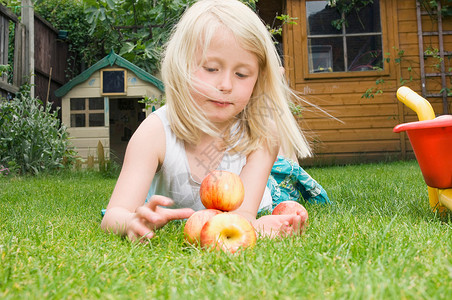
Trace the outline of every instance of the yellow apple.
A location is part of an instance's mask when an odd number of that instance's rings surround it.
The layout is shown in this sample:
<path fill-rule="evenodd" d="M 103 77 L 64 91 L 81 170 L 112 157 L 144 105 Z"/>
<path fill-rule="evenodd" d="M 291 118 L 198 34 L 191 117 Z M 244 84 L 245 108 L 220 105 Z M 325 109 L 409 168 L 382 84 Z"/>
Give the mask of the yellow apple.
<path fill-rule="evenodd" d="M 242 216 L 234 213 L 224 213 L 213 216 L 204 226 L 201 231 L 201 246 L 204 248 L 210 248 L 227 252 L 234 253 L 241 249 L 252 247 L 256 244 L 257 236 L 254 228 L 248 220 Z"/>
<path fill-rule="evenodd" d="M 300 211 L 302 212 L 306 212 L 306 216 L 307 215 L 309 214 L 303 205 L 295 201 L 289 201 L 284 201 L 278 204 L 274 209 L 272 213 L 272 215 L 293 215 Z"/>
<path fill-rule="evenodd" d="M 206 210 L 201 210 L 194 213 L 189 217 L 185 224 L 184 229 L 184 236 L 186 241 L 191 244 L 196 246 L 200 245 L 200 236 L 201 230 L 207 221 L 214 216 L 223 212 L 213 209 L 204 209 Z"/>
<path fill-rule="evenodd" d="M 201 183 L 200 194 L 201 201 L 206 209 L 217 209 L 223 211 L 231 211 L 240 207 L 244 199 L 244 187 L 240 177 L 236 174 L 231 172 L 219 170 L 215 170 L 208 174 Z"/>

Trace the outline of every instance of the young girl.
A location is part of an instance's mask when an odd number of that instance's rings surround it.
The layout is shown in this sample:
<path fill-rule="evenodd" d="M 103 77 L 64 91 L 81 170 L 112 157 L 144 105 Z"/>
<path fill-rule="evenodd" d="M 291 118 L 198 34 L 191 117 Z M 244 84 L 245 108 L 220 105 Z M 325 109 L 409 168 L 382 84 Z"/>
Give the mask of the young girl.
<path fill-rule="evenodd" d="M 301 233 L 307 219 L 306 214 L 255 217 L 259 209 L 271 208 L 272 200 L 266 184 L 279 150 L 290 156 L 296 155 L 301 158 L 310 155 L 310 149 L 289 108 L 289 102 L 293 96 L 280 70 L 281 63 L 269 32 L 255 13 L 245 5 L 235 0 L 200 0 L 187 10 L 174 30 L 167 46 L 162 66 L 162 75 L 166 90 L 167 104 L 150 115 L 140 126 L 134 134 L 128 145 L 122 169 L 101 225 L 104 230 L 126 236 L 133 240 L 153 237 L 156 230 L 172 220 L 188 218 L 193 212 L 204 208 L 199 197 L 200 183 L 209 172 L 216 169 L 228 170 L 240 175 L 245 188 L 245 198 L 243 203 L 235 212 L 247 218 L 261 236 L 282 236 Z"/>

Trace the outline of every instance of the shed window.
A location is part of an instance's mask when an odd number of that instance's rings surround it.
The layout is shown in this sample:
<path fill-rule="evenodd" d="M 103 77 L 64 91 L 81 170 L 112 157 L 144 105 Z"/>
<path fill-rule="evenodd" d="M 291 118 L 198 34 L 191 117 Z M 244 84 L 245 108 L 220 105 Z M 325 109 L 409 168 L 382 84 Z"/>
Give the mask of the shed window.
<path fill-rule="evenodd" d="M 70 113 L 71 127 L 100 127 L 105 126 L 104 107 L 104 98 L 70 98 Z"/>
<path fill-rule="evenodd" d="M 370 4 L 358 10 L 353 9 L 349 14 L 340 13 L 337 8 L 329 6 L 329 1 L 306 0 L 306 18 L 308 61 L 308 74 L 344 72 L 360 74 L 364 71 L 384 70 L 383 49 L 383 35 L 382 31 L 379 0 L 375 0 Z"/>

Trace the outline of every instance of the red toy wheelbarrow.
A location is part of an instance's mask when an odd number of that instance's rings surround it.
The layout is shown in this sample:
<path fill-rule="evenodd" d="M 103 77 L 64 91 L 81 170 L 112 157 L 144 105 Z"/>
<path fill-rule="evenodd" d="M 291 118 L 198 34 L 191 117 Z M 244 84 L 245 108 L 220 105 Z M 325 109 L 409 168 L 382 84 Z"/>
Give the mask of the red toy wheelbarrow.
<path fill-rule="evenodd" d="M 395 133 L 406 131 L 408 136 L 425 181 L 428 187 L 429 200 L 431 208 L 435 211 L 442 212 L 447 208 L 452 211 L 452 115 L 443 115 L 436 118 L 432 107 L 428 101 L 407 87 L 400 87 L 397 92 L 397 98 L 406 105 L 417 113 L 419 121 L 397 125 L 393 130 Z"/>

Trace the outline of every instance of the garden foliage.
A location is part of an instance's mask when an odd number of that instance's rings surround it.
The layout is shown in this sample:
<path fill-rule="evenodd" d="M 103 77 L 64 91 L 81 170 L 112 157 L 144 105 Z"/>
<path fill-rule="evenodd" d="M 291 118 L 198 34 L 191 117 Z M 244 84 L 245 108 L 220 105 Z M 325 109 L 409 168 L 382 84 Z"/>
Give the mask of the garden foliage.
<path fill-rule="evenodd" d="M 12 173 L 27 174 L 36 174 L 46 171 L 56 170 L 75 163 L 75 153 L 70 146 L 68 134 L 64 125 L 61 124 L 58 118 L 58 110 L 51 112 L 51 105 L 44 106 L 39 99 L 30 97 L 29 92 L 19 92 L 12 101 L 0 100 L 0 165 L 7 167 Z"/>
<path fill-rule="evenodd" d="M 36 0 L 34 3 L 36 12 L 60 30 L 68 31 L 67 41 L 71 55 L 69 63 L 73 68 L 68 72 L 68 76 L 76 75 L 75 63 L 81 62 L 86 66 L 90 66 L 113 50 L 124 58 L 148 72 L 153 74 L 159 71 L 161 56 L 172 29 L 179 20 L 182 14 L 196 0 L 162 0 L 158 1 L 152 0 Z M 241 0 L 255 10 L 257 0 Z M 8 0 L 12 2 L 17 0 Z"/>

